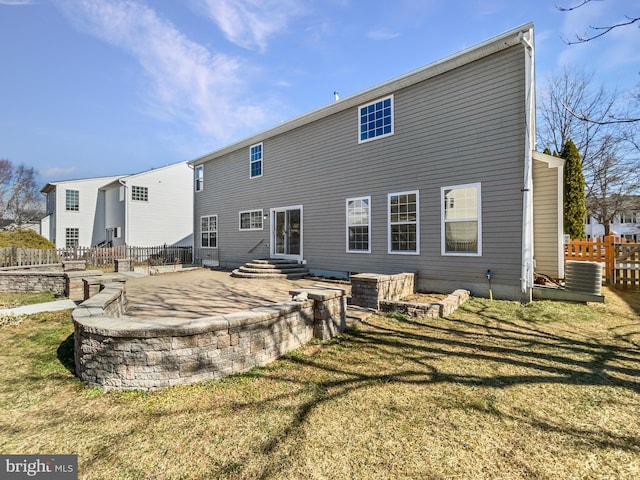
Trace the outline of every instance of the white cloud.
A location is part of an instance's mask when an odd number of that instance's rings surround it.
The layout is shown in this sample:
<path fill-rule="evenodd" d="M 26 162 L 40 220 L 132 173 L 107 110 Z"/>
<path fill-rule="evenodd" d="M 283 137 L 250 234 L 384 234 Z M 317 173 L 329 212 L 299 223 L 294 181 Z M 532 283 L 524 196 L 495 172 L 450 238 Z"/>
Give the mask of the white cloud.
<path fill-rule="evenodd" d="M 57 2 L 78 28 L 126 51 L 136 59 L 144 71 L 150 84 L 147 99 L 151 110 L 155 115 L 169 119 L 178 119 L 193 125 L 203 133 L 213 135 L 218 139 L 225 141 L 233 137 L 235 131 L 247 128 L 253 129 L 262 124 L 265 114 L 262 108 L 249 104 L 244 96 L 244 86 L 241 79 L 246 77 L 240 60 L 223 54 L 213 54 L 208 49 L 186 37 L 171 23 L 161 18 L 149 6 L 130 0 L 62 0 Z"/>
<path fill-rule="evenodd" d="M 76 171 L 76 167 L 51 167 L 39 171 L 40 175 L 45 178 L 62 178 L 67 176 L 71 174 Z"/>
<path fill-rule="evenodd" d="M 367 34 L 367 37 L 373 40 L 388 40 L 396 38 L 400 36 L 400 33 L 391 32 L 384 29 L 380 29 L 378 30 L 372 31 Z"/>
<path fill-rule="evenodd" d="M 219 27 L 230 42 L 250 50 L 266 51 L 268 38 L 285 30 L 291 18 L 302 14 L 303 10 L 298 0 L 202 0 L 208 15 Z"/>

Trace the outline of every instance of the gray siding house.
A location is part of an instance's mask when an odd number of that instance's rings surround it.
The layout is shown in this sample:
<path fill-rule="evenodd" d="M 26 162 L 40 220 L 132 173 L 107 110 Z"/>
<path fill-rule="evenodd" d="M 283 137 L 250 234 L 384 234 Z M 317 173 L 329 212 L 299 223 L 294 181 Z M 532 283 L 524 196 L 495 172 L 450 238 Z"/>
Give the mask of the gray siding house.
<path fill-rule="evenodd" d="M 419 289 L 443 293 L 464 287 L 477 295 L 488 295 L 487 273 L 490 269 L 493 294 L 498 298 L 530 300 L 534 271 L 534 201 L 558 194 L 557 175 L 549 175 L 536 198 L 533 172 L 535 124 L 533 24 L 527 24 L 464 51 L 281 124 L 273 128 L 189 162 L 194 168 L 194 220 L 195 258 L 205 265 L 236 267 L 255 258 L 293 259 L 306 264 L 312 273 L 343 278 L 355 273 L 385 273 L 416 272 Z M 546 261 L 560 258 L 561 231 L 544 245 Z M 546 208 L 557 215 L 560 209 Z M 557 226 L 558 218 L 547 221 Z"/>

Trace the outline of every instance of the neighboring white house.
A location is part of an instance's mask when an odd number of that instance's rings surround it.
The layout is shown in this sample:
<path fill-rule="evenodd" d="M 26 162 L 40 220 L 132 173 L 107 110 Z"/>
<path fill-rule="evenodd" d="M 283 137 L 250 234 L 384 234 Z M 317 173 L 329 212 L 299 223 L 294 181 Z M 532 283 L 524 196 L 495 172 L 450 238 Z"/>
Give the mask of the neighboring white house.
<path fill-rule="evenodd" d="M 629 241 L 636 242 L 640 241 L 640 196 L 636 195 L 626 195 L 618 198 L 619 205 L 617 208 L 621 213 L 615 216 L 609 226 L 609 231 L 618 237 L 622 237 Z M 595 217 L 587 216 L 585 232 L 587 238 L 602 238 L 605 234 L 605 229 L 604 225 L 600 224 Z"/>
<path fill-rule="evenodd" d="M 635 213 L 626 213 L 615 217 L 613 222 L 609 226 L 610 232 L 619 237 L 622 237 L 629 241 L 636 242 L 640 241 L 640 212 Z M 600 238 L 604 236 L 605 232 L 604 225 L 600 224 L 594 217 L 587 217 L 586 234 L 587 238 Z"/>
<path fill-rule="evenodd" d="M 115 176 L 53 182 L 49 183 L 40 191 L 46 195 L 46 217 L 41 220 L 41 234 L 54 243 L 57 248 L 71 248 L 76 246 L 115 245 L 151 246 L 164 245 L 191 246 L 193 241 L 193 197 L 192 190 L 193 172 L 186 162 L 182 162 L 131 175 Z"/>

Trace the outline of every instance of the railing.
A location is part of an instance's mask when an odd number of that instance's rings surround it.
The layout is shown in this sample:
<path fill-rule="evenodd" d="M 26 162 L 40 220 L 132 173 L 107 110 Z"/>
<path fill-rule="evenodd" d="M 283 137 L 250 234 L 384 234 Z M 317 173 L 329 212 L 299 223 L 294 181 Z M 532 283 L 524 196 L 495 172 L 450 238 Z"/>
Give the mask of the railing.
<path fill-rule="evenodd" d="M 161 246 L 149 247 L 136 247 L 123 245 L 112 247 L 79 247 L 67 249 L 26 249 L 13 247 L 5 248 L 0 248 L 0 267 L 43 265 L 61 262 L 67 260 L 85 260 L 90 266 L 112 266 L 116 258 L 130 258 L 136 263 L 144 263 L 150 265 L 179 264 L 190 264 L 194 261 L 192 247 Z"/>
<path fill-rule="evenodd" d="M 640 243 L 632 243 L 623 238 L 610 234 L 601 239 L 571 240 L 564 246 L 564 260 L 602 262 L 604 269 L 604 278 L 608 284 L 625 288 L 640 288 Z"/>

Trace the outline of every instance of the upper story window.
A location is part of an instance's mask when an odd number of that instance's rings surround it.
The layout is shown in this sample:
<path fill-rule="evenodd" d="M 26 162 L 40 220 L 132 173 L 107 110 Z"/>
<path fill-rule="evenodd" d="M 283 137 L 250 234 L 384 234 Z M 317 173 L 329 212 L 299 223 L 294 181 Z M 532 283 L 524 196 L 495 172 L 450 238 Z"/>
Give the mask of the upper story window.
<path fill-rule="evenodd" d="M 217 215 L 210 216 L 201 216 L 201 248 L 217 248 Z"/>
<path fill-rule="evenodd" d="M 264 144 L 260 143 L 250 147 L 250 178 L 258 177 L 262 176 L 263 172 L 263 145 Z"/>
<path fill-rule="evenodd" d="M 248 211 L 240 212 L 240 230 L 263 230 L 263 210 L 254 210 L 252 211 Z"/>
<path fill-rule="evenodd" d="M 446 255 L 472 255 L 477 256 L 481 255 L 481 184 L 473 184 L 445 187 L 441 188 L 442 201 L 441 254 Z"/>
<path fill-rule="evenodd" d="M 66 189 L 66 211 L 79 211 L 79 190 L 72 190 Z"/>
<path fill-rule="evenodd" d="M 371 197 L 362 197 L 360 198 L 351 198 L 346 200 L 346 216 L 347 220 L 346 224 L 347 248 L 347 252 L 358 253 L 371 253 L 370 240 L 370 228 L 371 222 L 370 209 Z"/>
<path fill-rule="evenodd" d="M 388 253 L 405 254 L 419 254 L 419 196 L 418 191 L 413 191 L 409 192 L 388 194 Z"/>
<path fill-rule="evenodd" d="M 202 165 L 197 165 L 194 170 L 195 184 L 195 191 L 202 191 L 203 189 L 203 183 L 204 181 L 203 176 L 203 172 L 204 166 Z"/>
<path fill-rule="evenodd" d="M 374 139 L 394 134 L 393 107 L 393 95 L 363 106 L 359 106 L 359 136 L 358 138 L 359 144 Z"/>
<path fill-rule="evenodd" d="M 136 186 L 132 186 L 131 193 L 132 197 L 132 200 L 148 202 L 148 187 Z"/>

